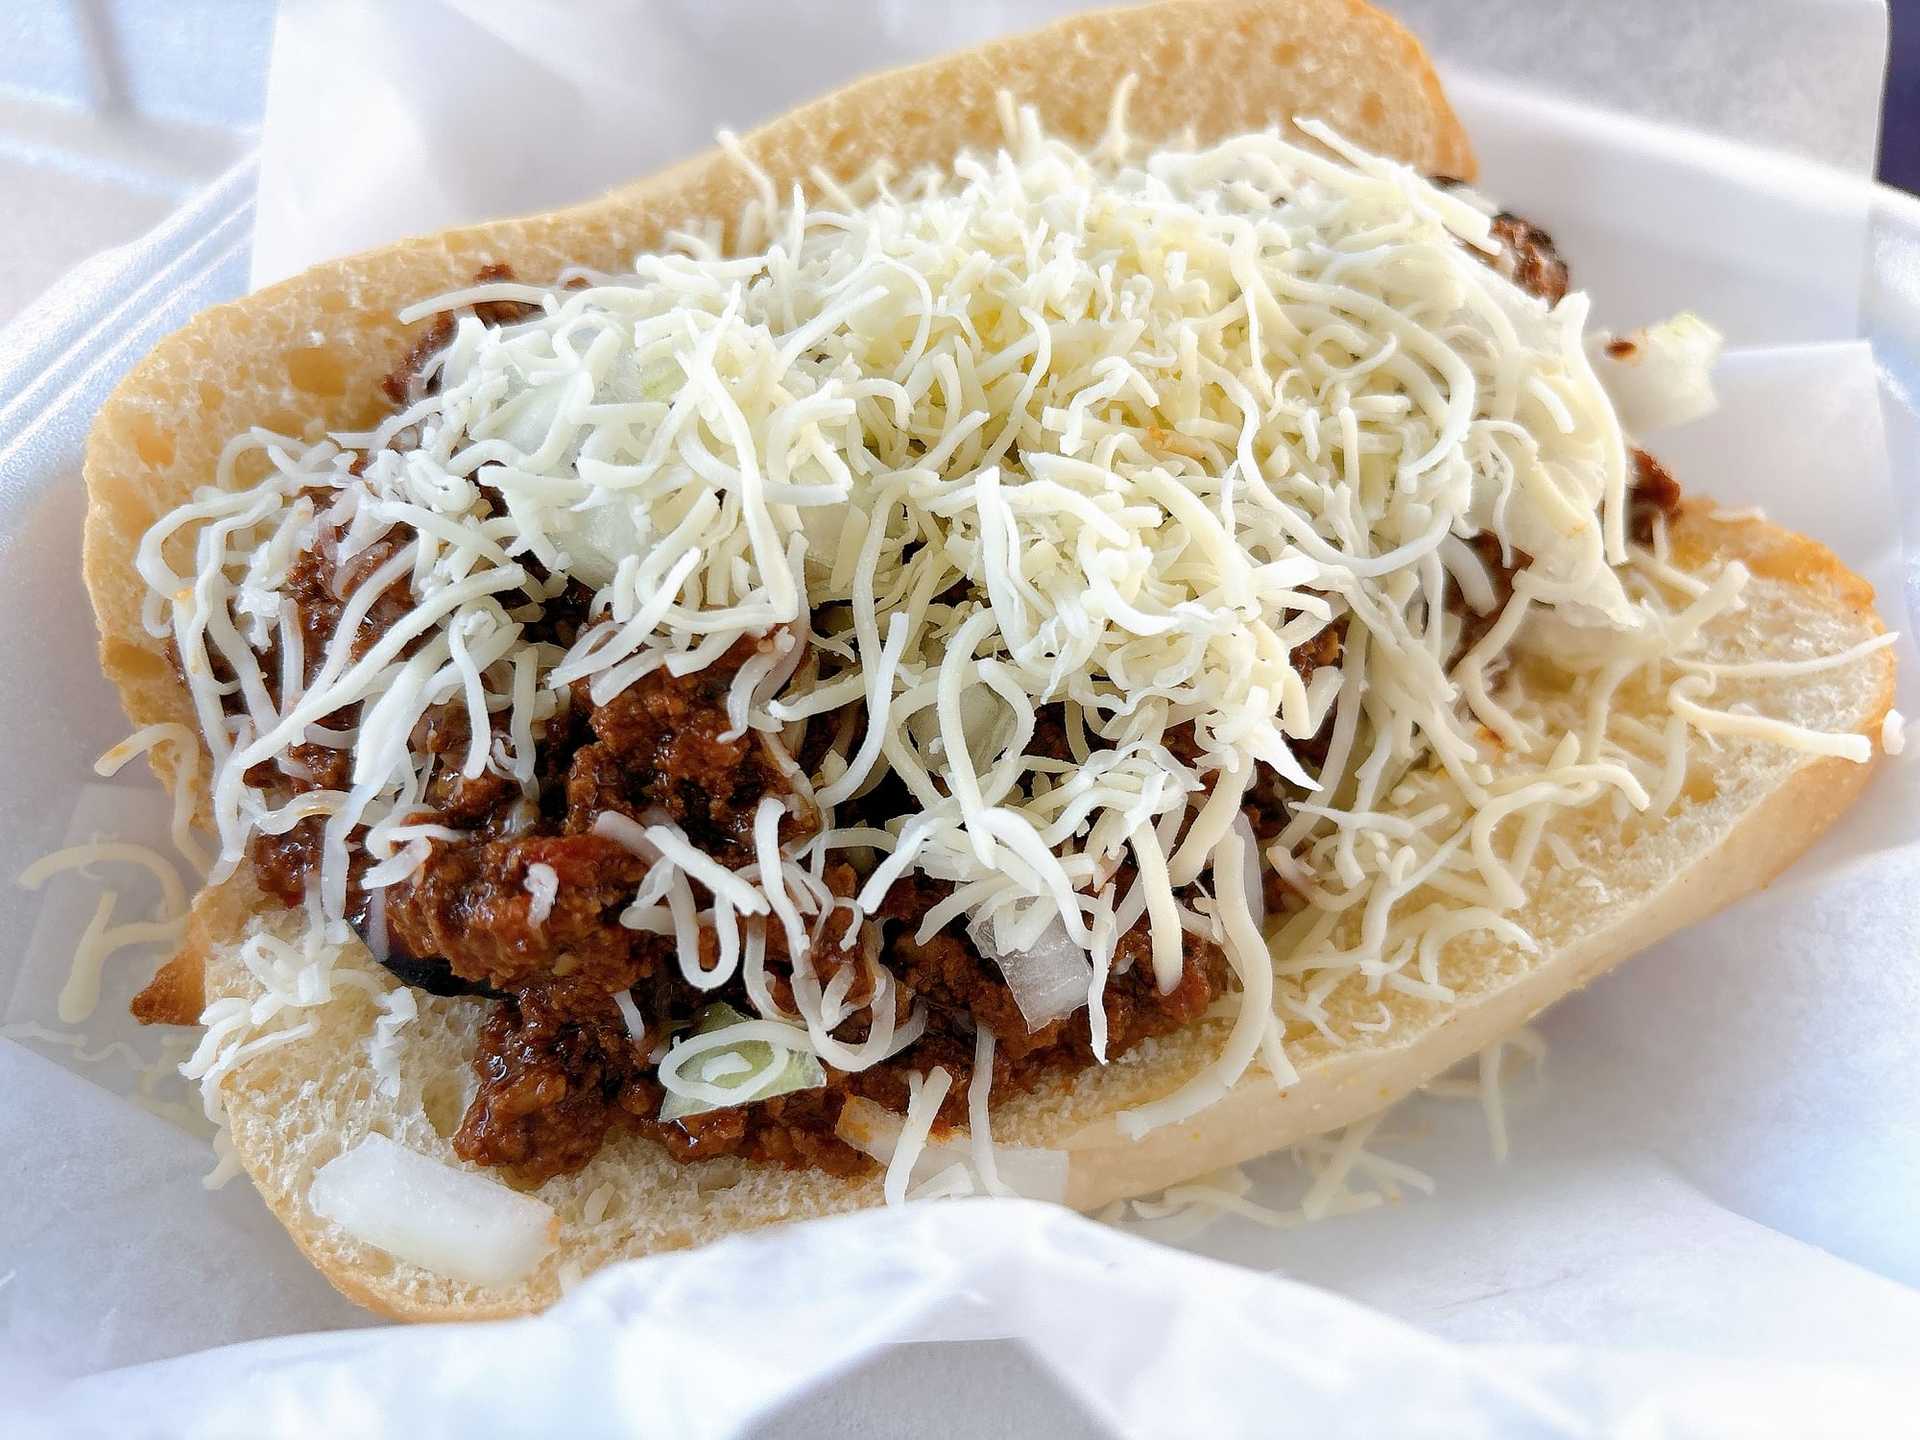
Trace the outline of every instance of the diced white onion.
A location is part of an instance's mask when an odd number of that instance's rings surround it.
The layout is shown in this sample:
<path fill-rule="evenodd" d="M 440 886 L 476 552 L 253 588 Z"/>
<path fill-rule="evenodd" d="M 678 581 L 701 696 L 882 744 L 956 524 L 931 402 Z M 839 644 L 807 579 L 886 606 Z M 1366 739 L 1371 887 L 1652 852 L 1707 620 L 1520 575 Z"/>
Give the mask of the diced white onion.
<path fill-rule="evenodd" d="M 1010 1193 L 1027 1198 L 1064 1204 L 1070 1165 L 1066 1150 L 998 1144 L 993 1147 L 999 1181 Z M 893 1161 L 903 1122 L 901 1117 L 865 1097 L 853 1096 L 846 1101 L 835 1131 L 842 1140 L 884 1165 Z M 909 1184 L 916 1187 L 934 1179 L 951 1166 L 963 1165 L 974 1175 L 971 1142 L 957 1135 L 951 1141 L 927 1143 L 912 1167 Z"/>
<path fill-rule="evenodd" d="M 558 1239 L 558 1219 L 549 1205 L 475 1173 L 436 1162 L 376 1132 L 322 1166 L 314 1176 L 307 1199 L 314 1212 L 361 1241 L 397 1258 L 451 1279 L 480 1286 L 508 1286 L 523 1278 L 552 1250 Z"/>
<path fill-rule="evenodd" d="M 984 957 L 997 963 L 1031 1032 L 1036 1031 L 1086 1004 L 1093 966 L 1087 952 L 1069 936 L 1063 923 L 1055 916 L 1032 944 L 1020 951 L 1002 952 L 996 948 L 993 924 L 970 920 L 967 931 Z"/>
<path fill-rule="evenodd" d="M 1638 437 L 1696 420 L 1713 412 L 1718 404 L 1712 383 L 1712 371 L 1724 344 L 1721 334 L 1694 314 L 1686 313 L 1618 338 L 1601 331 L 1591 339 L 1589 349 L 1624 429 Z"/>

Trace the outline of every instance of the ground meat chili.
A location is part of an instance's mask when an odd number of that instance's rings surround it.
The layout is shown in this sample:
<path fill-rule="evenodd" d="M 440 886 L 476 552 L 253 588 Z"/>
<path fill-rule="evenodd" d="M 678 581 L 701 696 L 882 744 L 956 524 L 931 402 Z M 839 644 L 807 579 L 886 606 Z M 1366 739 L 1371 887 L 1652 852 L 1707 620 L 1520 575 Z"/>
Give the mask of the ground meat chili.
<path fill-rule="evenodd" d="M 1474 253 L 1492 268 L 1524 290 L 1553 306 L 1566 296 L 1571 287 L 1570 271 L 1547 231 L 1511 212 L 1501 211 L 1490 218 L 1490 239 L 1497 248 L 1492 254 L 1476 249 Z M 1432 183 L 1445 190 L 1467 189 L 1466 182 L 1454 177 L 1432 176 Z"/>
<path fill-rule="evenodd" d="M 1681 509 L 1682 493 L 1679 484 L 1659 461 L 1646 452 L 1636 448 L 1632 452 L 1633 473 L 1630 479 L 1628 525 L 1630 536 L 1639 545 L 1653 544 L 1656 519 L 1672 520 Z"/>
<path fill-rule="evenodd" d="M 1570 290 L 1570 272 L 1547 232 L 1516 215 L 1504 211 L 1494 217 L 1490 233 L 1500 249 L 1497 255 L 1484 257 L 1494 269 L 1548 304 L 1557 304 Z M 1636 448 L 1631 453 L 1628 524 L 1631 537 L 1641 545 L 1651 544 L 1656 516 L 1672 520 L 1681 507 L 1682 493 L 1677 481 L 1652 455 Z M 1506 587 L 1500 598 L 1502 606 L 1511 589 L 1511 575 L 1528 562 L 1522 557 L 1515 563 L 1501 561 L 1496 579 Z M 1489 549 L 1497 556 L 1498 548 L 1489 535 L 1475 537 L 1476 548 L 1492 568 Z M 1634 353 L 1634 342 L 1618 339 L 1607 347 L 1616 358 Z M 1441 181 L 1450 186 L 1459 182 Z"/>
<path fill-rule="evenodd" d="M 1521 288 L 1553 305 L 1566 296 L 1570 287 L 1570 273 L 1547 232 L 1512 213 L 1502 212 L 1492 219 L 1491 236 L 1500 247 L 1500 253 L 1494 260 L 1494 267 Z"/>
<path fill-rule="evenodd" d="M 879 960 L 899 981 L 898 1019 L 918 1000 L 929 1017 L 924 1034 L 900 1055 L 856 1075 L 827 1068 L 827 1086 L 663 1123 L 650 1053 L 716 1001 L 752 1008 L 739 977 L 710 992 L 686 982 L 672 940 L 618 924 L 649 863 L 592 830 L 598 815 L 615 812 L 641 823 L 670 818 L 702 849 L 733 868 L 752 860 L 752 820 L 762 798 L 793 799 L 784 759 L 765 736 L 726 737 L 725 697 L 738 668 L 770 639 L 745 639 L 707 668 L 678 678 L 658 670 L 600 706 L 576 683 L 537 737 L 536 794 L 493 772 L 469 779 L 457 767 L 470 739 L 463 705 L 429 710 L 409 740 L 416 753 L 433 757 L 421 818 L 462 831 L 461 841 L 436 840 L 415 874 L 370 896 L 350 882 L 349 917 L 364 936 L 380 935 L 384 963 L 403 981 L 437 993 L 482 995 L 496 1002 L 476 1045 L 477 1089 L 454 1140 L 457 1153 L 529 1185 L 581 1167 L 616 1128 L 649 1134 L 682 1162 L 730 1156 L 857 1175 L 873 1164 L 834 1133 L 843 1102 L 854 1093 L 904 1109 L 910 1073 L 941 1064 L 956 1078 L 938 1124 L 963 1123 L 977 1022 L 996 1029 L 995 1086 L 1024 1090 L 1094 1061 L 1086 1013 L 1029 1034 L 998 968 L 980 955 L 959 921 L 916 944 L 920 917 L 946 893 L 932 882 L 896 885 L 884 909 Z M 1218 946 L 1188 937 L 1182 979 L 1167 996 L 1156 993 L 1145 924 L 1121 939 L 1105 1001 L 1111 1055 L 1191 1022 L 1224 991 L 1228 970 Z M 310 682 L 338 627 L 346 598 L 411 538 L 399 530 L 347 561 L 336 561 L 340 535 L 328 532 L 296 561 L 285 587 L 297 610 Z M 255 837 L 250 854 L 263 887 L 287 904 L 299 904 L 320 868 L 321 821 L 306 821 L 281 835 Z M 249 782 L 278 795 L 349 787 L 352 750 L 309 742 L 249 773 Z M 382 389 L 395 405 L 409 403 L 437 383 L 430 364 L 452 333 L 444 320 L 410 349 Z M 577 584 L 546 604 L 526 638 L 568 645 L 584 623 L 590 595 Z M 412 608 L 404 579 L 377 599 L 352 642 L 357 657 Z M 768 927 L 766 971 L 776 1001 L 791 1005 L 791 962 L 780 927 Z M 558 880 L 549 912 L 536 924 L 526 878 L 533 865 L 547 865 Z M 850 823 L 878 823 L 903 811 L 904 793 L 882 785 Z M 630 1035 L 613 996 L 630 988 L 649 1027 L 640 1039 Z M 1338 655 L 1338 638 L 1309 642 L 1297 659 L 1304 672 Z M 850 896 L 859 880 L 844 864 L 827 875 L 834 891 Z M 494 303 L 482 319 L 511 324 L 525 308 Z M 349 710 L 325 717 L 318 729 L 346 731 L 360 718 Z M 830 943 L 814 961 L 829 981 L 842 953 Z M 818 745 L 833 729 L 828 717 L 809 728 Z M 715 937 L 704 933 L 705 964 L 718 961 Z M 854 1045 L 865 1039 L 856 1021 L 839 1033 Z M 511 279 L 502 267 L 488 267 L 476 281 Z M 798 838 L 800 821 L 787 819 L 782 840 Z M 856 1004 L 872 994 L 864 981 L 847 998 Z M 354 880 L 368 863 L 352 844 Z M 277 654 L 266 654 L 265 674 L 278 675 Z"/>
<path fill-rule="evenodd" d="M 415 753 L 434 757 L 421 818 L 462 832 L 459 840 L 436 839 L 414 875 L 369 897 L 355 882 L 368 861 L 353 842 L 348 916 L 401 981 L 435 992 L 492 998 L 473 1061 L 479 1084 L 454 1140 L 457 1153 L 529 1185 L 582 1167 L 616 1129 L 651 1135 L 681 1162 L 731 1156 L 853 1176 L 873 1164 L 834 1133 L 843 1103 L 856 1094 L 903 1111 L 911 1073 L 943 1065 L 954 1078 L 936 1128 L 964 1123 L 977 1024 L 995 1031 L 994 1092 L 1029 1090 L 1095 1063 L 1086 1010 L 1029 1031 L 1003 978 L 956 921 L 919 940 L 921 918 L 951 892 L 946 884 L 911 872 L 889 890 L 879 914 L 879 962 L 897 979 L 897 1019 L 924 1005 L 926 1031 L 901 1053 L 857 1074 L 826 1067 L 826 1086 L 662 1123 L 662 1093 L 649 1056 L 716 1001 L 752 1013 L 740 976 L 709 992 L 686 981 L 672 939 L 622 927 L 618 918 L 646 874 L 649 862 L 593 830 L 600 814 L 676 822 L 701 849 L 733 868 L 751 863 L 753 814 L 768 796 L 788 806 L 781 839 L 802 838 L 806 821 L 787 776 L 795 763 L 755 731 L 729 739 L 724 702 L 734 674 L 770 637 L 744 639 L 709 667 L 681 677 L 656 670 L 601 706 L 576 682 L 538 733 L 534 794 L 503 775 L 459 773 L 470 738 L 464 705 L 429 710 L 410 739 Z M 1145 921 L 1120 939 L 1104 1000 L 1110 1056 L 1194 1022 L 1225 992 L 1229 971 L 1219 946 L 1187 935 L 1179 983 L 1158 994 Z M 351 593 L 410 538 L 401 530 L 340 563 L 337 532 L 325 535 L 295 562 L 286 587 L 298 614 L 311 682 Z M 320 872 L 320 820 L 254 839 L 250 855 L 263 888 L 293 906 Z M 1503 252 L 1487 261 L 1550 303 L 1566 291 L 1566 271 L 1543 232 L 1504 214 L 1494 224 Z M 351 749 L 307 742 L 249 773 L 248 782 L 277 795 L 349 787 Z M 381 388 L 396 407 L 412 403 L 438 383 L 432 362 L 453 334 L 449 316 L 416 341 Z M 526 623 L 526 639 L 568 646 L 586 623 L 590 592 L 574 583 Z M 1280 833 L 1294 798 L 1274 770 L 1257 765 L 1243 809 L 1262 842 Z M 905 788 L 889 777 L 844 809 L 840 823 L 879 825 L 913 808 Z M 1677 504 L 1678 489 L 1652 459 L 1636 453 L 1635 517 Z M 373 604 L 352 644 L 361 655 L 411 607 L 404 578 Z M 1303 679 L 1343 657 L 1344 618 L 1299 646 L 1291 658 Z M 791 961 L 781 926 L 766 927 L 766 980 L 776 1002 L 791 1009 Z M 1037 714 L 1033 753 L 1072 758 L 1060 706 Z M 528 874 L 543 865 L 558 879 L 548 913 L 536 923 Z M 813 958 L 822 985 L 862 953 L 827 942 Z M 837 718 L 816 718 L 796 762 L 811 770 Z M 493 301 L 473 309 L 488 324 L 512 324 L 532 307 Z M 647 1030 L 631 1036 L 614 998 L 630 989 Z M 824 877 L 835 894 L 851 896 L 860 879 L 842 863 Z M 1299 749 L 1310 768 L 1323 762 L 1331 724 Z M 1187 762 L 1199 753 L 1189 728 L 1166 741 Z M 360 717 L 352 709 L 326 717 L 317 730 L 350 730 Z M 1284 884 L 1268 876 L 1268 908 L 1288 903 Z M 717 964 L 717 939 L 702 932 L 702 963 Z M 859 1017 L 837 1033 L 851 1045 L 865 1039 Z M 512 279 L 506 266 L 486 266 L 475 282 Z M 864 974 L 847 998 L 857 1006 L 873 994 Z M 1483 550 L 1504 586 L 1513 572 Z M 278 676 L 277 655 L 266 654 L 263 673 Z"/>

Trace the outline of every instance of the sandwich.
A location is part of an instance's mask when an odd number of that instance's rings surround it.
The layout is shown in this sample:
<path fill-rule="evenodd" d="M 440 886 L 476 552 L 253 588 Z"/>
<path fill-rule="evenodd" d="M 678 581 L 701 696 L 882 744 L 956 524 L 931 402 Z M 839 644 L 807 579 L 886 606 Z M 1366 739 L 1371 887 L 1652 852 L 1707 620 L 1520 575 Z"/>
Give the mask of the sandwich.
<path fill-rule="evenodd" d="M 599 1265 L 779 1221 L 952 1194 L 1023 1194 L 1091 1210 L 1251 1158 L 1379 1111 L 1623 958 L 1771 879 L 1861 793 L 1891 701 L 1894 666 L 1870 588 L 1817 543 L 1685 491 L 1635 436 L 1703 412 L 1718 337 L 1688 316 L 1621 339 L 1589 332 L 1587 302 L 1546 233 L 1479 195 L 1472 152 L 1417 41 L 1351 0 L 1207 0 L 1096 14 L 851 86 L 670 171 L 571 210 L 461 229 L 330 263 L 199 317 L 131 372 L 99 416 L 88 447 L 85 567 L 108 674 L 208 869 L 182 946 L 134 1004 L 141 1019 L 204 1029 L 192 1060 L 222 1151 L 343 1293 L 392 1316 L 451 1319 L 525 1313 Z"/>

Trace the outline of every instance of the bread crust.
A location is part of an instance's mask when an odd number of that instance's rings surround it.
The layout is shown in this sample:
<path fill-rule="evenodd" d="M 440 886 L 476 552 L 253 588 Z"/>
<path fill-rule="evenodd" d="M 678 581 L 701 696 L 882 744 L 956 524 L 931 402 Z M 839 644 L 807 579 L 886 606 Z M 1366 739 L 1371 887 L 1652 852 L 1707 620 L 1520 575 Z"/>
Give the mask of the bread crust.
<path fill-rule="evenodd" d="M 184 688 L 143 626 L 133 552 L 150 523 L 209 479 L 225 440 L 255 423 L 301 435 L 369 425 L 384 407 L 377 384 L 412 340 L 392 315 L 416 299 L 459 285 L 487 262 L 543 279 L 568 262 L 617 269 L 683 221 L 736 214 L 749 189 L 739 169 L 711 153 L 573 210 L 459 229 L 331 263 L 200 317 L 164 343 L 122 383 L 100 415 L 88 445 L 85 575 L 101 626 L 101 661 L 135 724 L 193 720 Z M 1473 177 L 1472 153 L 1416 40 L 1361 0 L 1178 0 L 1169 4 L 1082 16 L 1029 36 L 860 82 L 747 136 L 743 147 L 782 186 L 819 161 L 846 175 L 885 155 L 900 164 L 943 163 L 962 147 L 992 145 L 1000 133 L 993 97 L 1001 87 L 1038 106 L 1050 131 L 1084 142 L 1099 136 L 1115 80 L 1137 73 L 1130 113 L 1137 133 L 1163 139 L 1190 125 L 1202 141 L 1313 112 L 1368 148 L 1396 155 L 1428 173 Z M 1617 961 L 1767 880 L 1800 853 L 1865 785 L 1868 767 L 1827 760 L 1793 761 L 1725 776 L 1722 812 L 1704 818 L 1664 884 L 1644 884 L 1609 912 L 1572 917 L 1567 942 L 1532 960 L 1507 951 L 1472 957 L 1474 982 L 1448 1010 L 1400 1006 L 1391 1039 L 1300 1051 L 1300 1080 L 1283 1093 L 1257 1065 L 1226 1099 L 1189 1122 L 1128 1142 L 1117 1134 L 1116 1113 L 1170 1092 L 1217 1052 L 1222 1028 L 1208 1024 L 1050 1093 L 995 1101 L 996 1138 L 1070 1151 L 1069 1201 L 1084 1208 L 1166 1186 L 1363 1116 L 1406 1093 Z M 375 1126 L 407 1126 L 407 1143 L 448 1158 L 445 1136 L 350 1089 L 325 1034 L 234 1071 L 223 1085 L 238 1154 L 254 1184 L 312 1262 L 350 1299 L 398 1319 L 488 1318 L 536 1309 L 558 1296 L 562 1271 L 712 1238 L 733 1229 L 855 1208 L 878 1200 L 874 1182 L 748 1175 L 743 1196 L 710 1201 L 686 1188 L 613 1230 L 580 1219 L 580 1197 L 603 1181 L 661 1194 L 673 1167 L 646 1140 L 620 1136 L 581 1175 L 543 1188 L 563 1219 L 560 1251 L 520 1285 L 489 1290 L 455 1284 L 379 1256 L 313 1215 L 304 1198 L 313 1167 Z M 1877 631 L 1870 589 L 1817 544 L 1766 525 L 1718 525 L 1695 503 L 1674 524 L 1675 557 L 1688 569 L 1741 554 L 1786 611 L 1798 606 L 1847 633 Z M 186 947 L 141 999 L 152 1019 L 189 1020 L 211 996 L 243 992 L 248 979 L 231 958 L 239 936 L 273 911 L 245 873 L 198 898 Z M 1843 698 L 1844 723 L 1873 734 L 1892 699 L 1892 660 L 1882 651 Z M 475 1002 L 425 1000 L 430 1022 L 455 1035 Z M 324 1140 L 291 1138 L 297 1120 Z M 156 754 L 156 767 L 171 784 L 170 756 Z"/>

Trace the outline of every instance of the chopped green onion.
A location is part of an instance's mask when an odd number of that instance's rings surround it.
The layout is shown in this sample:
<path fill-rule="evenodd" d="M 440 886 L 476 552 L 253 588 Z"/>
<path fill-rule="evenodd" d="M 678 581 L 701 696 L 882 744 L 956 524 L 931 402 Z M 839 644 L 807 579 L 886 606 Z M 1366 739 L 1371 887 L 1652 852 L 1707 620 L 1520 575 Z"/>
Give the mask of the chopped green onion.
<path fill-rule="evenodd" d="M 743 1040 L 735 1044 L 716 1047 L 695 1058 L 688 1067 L 688 1078 L 713 1087 L 740 1093 L 740 1105 L 802 1090 L 825 1087 L 826 1074 L 818 1058 L 809 1052 L 777 1048 L 763 1040 Z M 674 1121 L 724 1108 L 720 1103 L 669 1091 L 658 1114 L 661 1121 Z M 704 1036 L 749 1022 L 749 1018 L 725 1003 L 714 1003 L 703 1011 L 692 1033 Z"/>

